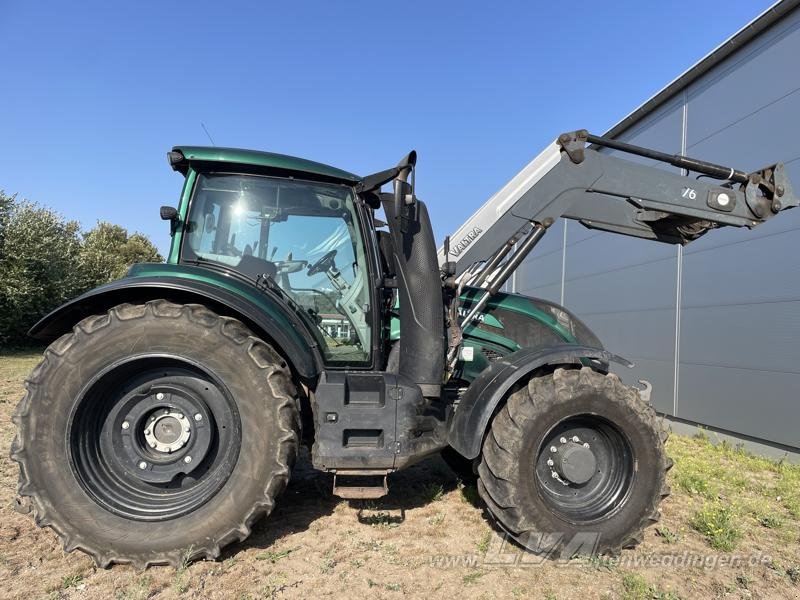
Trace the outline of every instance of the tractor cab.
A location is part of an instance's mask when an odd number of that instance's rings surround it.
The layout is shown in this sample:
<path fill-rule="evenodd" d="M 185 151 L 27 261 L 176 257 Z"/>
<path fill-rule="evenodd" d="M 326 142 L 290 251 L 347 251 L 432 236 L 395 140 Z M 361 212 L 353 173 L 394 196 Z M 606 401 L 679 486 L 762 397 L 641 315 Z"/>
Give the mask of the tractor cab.
<path fill-rule="evenodd" d="M 352 187 L 346 185 L 257 175 L 220 172 L 202 172 L 197 175 L 194 191 L 187 210 L 177 261 L 233 271 L 259 284 L 276 287 L 299 307 L 311 327 L 327 360 L 331 362 L 364 363 L 369 361 L 372 335 L 371 310 L 370 259 Z"/>

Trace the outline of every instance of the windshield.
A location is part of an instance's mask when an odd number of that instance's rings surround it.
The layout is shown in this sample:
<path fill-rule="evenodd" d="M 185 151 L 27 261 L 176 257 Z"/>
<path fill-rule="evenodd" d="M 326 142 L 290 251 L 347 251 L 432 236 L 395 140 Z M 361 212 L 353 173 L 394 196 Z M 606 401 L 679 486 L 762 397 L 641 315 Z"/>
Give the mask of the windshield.
<path fill-rule="evenodd" d="M 370 302 L 363 242 L 358 227 L 351 189 L 345 186 L 247 175 L 205 174 L 199 176 L 195 195 L 189 212 L 183 256 L 184 260 L 204 260 L 224 265 L 254 280 L 269 278 L 299 305 L 315 323 L 327 360 L 335 362 L 363 362 L 369 360 L 370 330 L 368 319 Z"/>

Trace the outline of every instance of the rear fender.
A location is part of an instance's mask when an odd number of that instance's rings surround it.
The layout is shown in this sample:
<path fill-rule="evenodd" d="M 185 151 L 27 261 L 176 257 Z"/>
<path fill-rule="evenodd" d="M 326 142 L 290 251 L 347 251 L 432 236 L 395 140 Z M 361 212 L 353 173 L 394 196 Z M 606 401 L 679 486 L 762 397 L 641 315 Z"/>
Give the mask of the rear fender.
<path fill-rule="evenodd" d="M 603 371 L 611 361 L 632 367 L 633 363 L 602 349 L 576 345 L 564 345 L 540 348 L 526 348 L 510 354 L 494 362 L 473 381 L 461 399 L 450 423 L 448 435 L 448 442 L 455 450 L 468 459 L 475 459 L 480 452 L 482 442 L 492 417 L 500 403 L 516 385 L 543 367 L 567 364 L 587 364 Z"/>
<path fill-rule="evenodd" d="M 105 312 L 114 306 L 125 303 L 142 303 L 155 299 L 164 299 L 183 304 L 190 303 L 201 304 L 222 315 L 232 317 L 241 321 L 285 358 L 294 372 L 305 381 L 313 381 L 322 370 L 322 361 L 318 346 L 298 317 L 266 293 L 258 297 L 258 303 L 244 296 L 209 283 L 180 277 L 128 277 L 96 288 L 68 302 L 51 312 L 32 327 L 28 334 L 38 340 L 48 343 L 70 330 L 77 323 L 85 317 Z"/>

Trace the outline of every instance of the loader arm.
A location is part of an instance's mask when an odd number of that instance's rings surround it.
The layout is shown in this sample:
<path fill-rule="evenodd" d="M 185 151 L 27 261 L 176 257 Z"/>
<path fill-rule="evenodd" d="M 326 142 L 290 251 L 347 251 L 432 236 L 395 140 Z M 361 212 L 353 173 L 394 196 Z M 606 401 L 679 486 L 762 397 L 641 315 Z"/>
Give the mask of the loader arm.
<path fill-rule="evenodd" d="M 670 155 L 595 136 L 581 130 L 560 136 L 476 212 L 450 237 L 449 252 L 439 248 L 439 264 L 449 263 L 458 275 L 477 263 L 487 264 L 508 246 L 523 239 L 531 225 L 547 228 L 559 217 L 575 220 L 590 228 L 669 243 L 687 244 L 712 229 L 724 226 L 755 227 L 781 211 L 799 205 L 781 163 L 750 173 L 678 155 Z M 683 175 L 600 151 L 601 146 L 671 164 L 701 176 Z M 492 265 L 495 269 L 502 263 L 502 258 Z M 484 281 L 492 274 L 484 273 Z"/>
<path fill-rule="evenodd" d="M 561 135 L 468 219 L 437 251 L 446 287 L 456 290 L 448 308 L 450 314 L 448 364 L 452 371 L 461 341 L 461 329 L 477 317 L 555 221 L 561 217 L 575 220 L 590 228 L 672 244 L 687 244 L 715 228 L 728 226 L 752 228 L 800 202 L 794 194 L 781 162 L 750 173 L 680 155 L 672 155 L 593 135 L 584 130 Z M 483 287 L 486 291 L 462 320 L 458 312 L 458 299 L 463 285 Z M 665 163 L 682 169 L 683 175 L 600 151 L 603 147 Z"/>

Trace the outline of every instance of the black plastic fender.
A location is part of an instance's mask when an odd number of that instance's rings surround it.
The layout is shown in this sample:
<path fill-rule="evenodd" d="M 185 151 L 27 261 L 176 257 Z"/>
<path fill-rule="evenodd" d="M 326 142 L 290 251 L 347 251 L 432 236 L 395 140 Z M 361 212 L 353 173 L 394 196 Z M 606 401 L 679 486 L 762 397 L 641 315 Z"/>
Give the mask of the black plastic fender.
<path fill-rule="evenodd" d="M 124 278 L 95 288 L 55 309 L 32 327 L 28 334 L 39 341 L 50 342 L 68 331 L 85 317 L 104 312 L 114 306 L 125 303 L 141 303 L 155 299 L 165 299 L 179 303 L 200 303 L 221 315 L 233 317 L 241 321 L 283 355 L 297 375 L 306 380 L 314 380 L 322 370 L 322 361 L 317 344 L 308 332 L 301 319 L 283 304 L 277 296 L 264 291 L 262 302 L 269 310 L 242 296 L 215 285 L 186 278 L 153 276 Z"/>
<path fill-rule="evenodd" d="M 516 383 L 543 366 L 565 364 L 580 364 L 582 359 L 591 359 L 605 363 L 599 370 L 610 362 L 620 363 L 628 367 L 635 366 L 630 361 L 602 349 L 585 346 L 566 345 L 523 349 L 508 355 L 494 362 L 475 379 L 462 397 L 454 413 L 449 427 L 448 442 L 455 450 L 468 459 L 475 459 L 480 452 L 483 439 L 491 418 L 497 407 Z"/>

